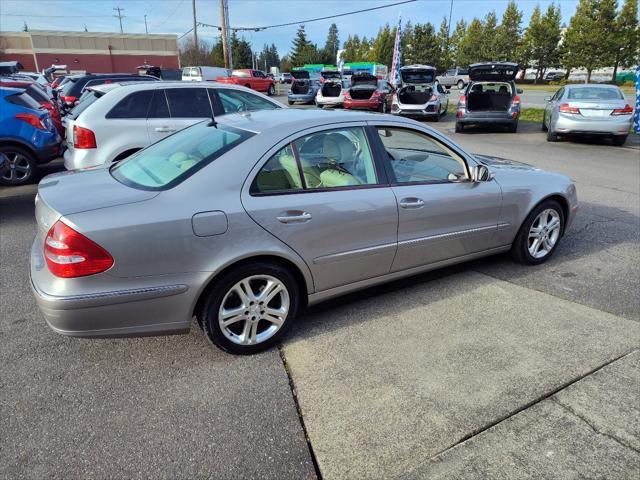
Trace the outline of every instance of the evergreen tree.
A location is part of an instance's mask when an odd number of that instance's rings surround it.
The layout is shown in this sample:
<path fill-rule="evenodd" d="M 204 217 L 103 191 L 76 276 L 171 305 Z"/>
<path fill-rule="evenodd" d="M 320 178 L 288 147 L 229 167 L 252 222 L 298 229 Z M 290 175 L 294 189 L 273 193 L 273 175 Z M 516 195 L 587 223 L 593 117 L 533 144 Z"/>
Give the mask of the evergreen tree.
<path fill-rule="evenodd" d="M 481 47 L 481 60 L 486 61 L 494 61 L 497 55 L 496 50 L 497 26 L 497 19 L 495 11 L 491 11 L 486 16 L 483 22 L 483 34 L 480 39 Z"/>
<path fill-rule="evenodd" d="M 370 60 L 372 46 L 370 41 L 364 36 L 361 41 L 355 61 L 361 62 L 365 62 Z"/>
<path fill-rule="evenodd" d="M 276 46 L 273 44 L 270 45 L 264 44 L 263 49 L 258 57 L 258 68 L 267 71 L 269 71 L 271 67 L 278 66 L 280 65 L 280 59 L 277 50 Z"/>
<path fill-rule="evenodd" d="M 377 36 L 371 43 L 371 53 L 369 57 L 369 61 L 381 63 L 391 67 L 392 62 L 395 39 L 396 28 L 390 29 L 388 22 L 384 27 L 380 29 Z"/>
<path fill-rule="evenodd" d="M 224 57 L 223 48 L 221 40 L 218 40 L 215 44 L 214 42 L 211 52 L 211 57 L 212 65 L 215 66 L 224 67 Z"/>
<path fill-rule="evenodd" d="M 289 56 L 285 55 L 286 56 L 283 56 L 280 62 L 280 71 L 283 72 L 290 72 L 292 69 L 292 64 Z"/>
<path fill-rule="evenodd" d="M 240 69 L 253 68 L 253 54 L 250 43 L 246 41 L 244 37 L 239 38 L 234 30 L 231 36 L 231 48 L 233 64 L 234 68 Z"/>
<path fill-rule="evenodd" d="M 293 65 L 299 67 L 305 64 L 316 63 L 320 60 L 317 47 L 307 39 L 305 29 L 303 24 L 301 24 L 297 32 L 296 37 L 293 42 L 293 48 L 290 57 Z"/>
<path fill-rule="evenodd" d="M 522 40 L 522 12 L 518 10 L 515 1 L 511 0 L 507 6 L 502 18 L 501 23 L 496 29 L 495 46 L 495 59 L 503 61 L 514 61 L 519 62 L 518 53 Z"/>
<path fill-rule="evenodd" d="M 416 24 L 414 28 L 415 59 L 415 63 L 434 66 L 440 59 L 440 46 L 437 40 L 434 26 L 428 22 L 424 24 Z"/>
<path fill-rule="evenodd" d="M 530 62 L 536 69 L 536 81 L 543 78 L 547 68 L 560 65 L 560 50 L 559 45 L 561 38 L 561 21 L 560 8 L 552 3 L 548 7 L 543 16 L 538 5 L 535 7 L 528 26 L 525 31 L 523 42 L 523 47 L 520 52 L 522 58 L 527 60 L 523 67 L 527 67 Z"/>
<path fill-rule="evenodd" d="M 434 64 L 434 65 L 438 71 L 444 71 L 452 67 L 452 51 L 449 37 L 448 39 L 449 31 L 449 26 L 446 17 L 444 17 L 441 23 L 437 36 L 437 40 L 439 52 L 438 60 Z"/>
<path fill-rule="evenodd" d="M 474 18 L 470 23 L 463 36 L 458 43 L 457 48 L 456 59 L 458 66 L 466 66 L 479 61 L 483 58 L 483 43 L 478 40 L 481 39 L 484 32 L 484 27 L 480 19 Z"/>
<path fill-rule="evenodd" d="M 329 29 L 327 38 L 325 44 L 322 50 L 323 63 L 332 65 L 337 63 L 337 53 L 339 49 L 340 45 L 338 34 L 338 29 L 335 23 L 332 23 Z"/>
<path fill-rule="evenodd" d="M 451 36 L 450 41 L 450 48 L 452 57 L 454 61 L 454 66 L 463 67 L 469 66 L 465 64 L 463 58 L 459 58 L 460 45 L 466 34 L 467 26 L 466 22 L 463 20 L 461 20 L 456 23 L 456 26 Z"/>
<path fill-rule="evenodd" d="M 638 24 L 638 0 L 625 0 L 624 4 L 615 21 L 614 69 L 612 79 L 615 83 L 618 67 L 620 66 L 628 68 L 637 64 L 639 59 Z"/>
<path fill-rule="evenodd" d="M 341 57 L 345 63 L 357 61 L 356 60 L 358 57 L 360 50 L 360 46 L 361 42 L 357 34 L 356 35 L 348 37 L 343 46 L 343 52 Z"/>
<path fill-rule="evenodd" d="M 614 64 L 616 55 L 616 35 L 615 22 L 616 0 L 581 0 L 575 12 L 565 33 L 563 50 L 564 58 L 564 63 L 567 68 L 584 67 L 587 71 L 587 83 L 591 78 L 591 74 L 595 69 Z"/>
<path fill-rule="evenodd" d="M 409 19 L 403 28 L 401 38 L 402 62 L 403 65 L 415 64 L 414 50 L 413 46 L 414 42 L 414 29 Z"/>

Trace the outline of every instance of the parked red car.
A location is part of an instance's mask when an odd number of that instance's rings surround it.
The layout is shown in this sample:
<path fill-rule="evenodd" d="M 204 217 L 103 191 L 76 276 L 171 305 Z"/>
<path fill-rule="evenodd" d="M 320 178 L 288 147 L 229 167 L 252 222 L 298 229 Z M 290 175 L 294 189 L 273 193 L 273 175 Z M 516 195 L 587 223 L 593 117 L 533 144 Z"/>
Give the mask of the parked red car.
<path fill-rule="evenodd" d="M 35 81 L 21 80 L 15 80 L 8 78 L 4 78 L 0 80 L 0 86 L 5 87 L 24 89 L 26 93 L 44 108 L 49 111 L 53 123 L 56 129 L 61 136 L 64 137 L 64 128 L 61 121 L 61 115 L 57 103 L 50 98 L 49 97 L 44 89 Z"/>
<path fill-rule="evenodd" d="M 233 70 L 230 77 L 217 77 L 216 82 L 232 84 L 243 86 L 257 91 L 264 92 L 271 96 L 275 94 L 275 87 L 274 80 L 261 71 L 248 69 L 240 69 L 238 70 Z"/>
<path fill-rule="evenodd" d="M 394 90 L 392 86 L 385 80 L 380 80 L 376 77 L 367 73 L 354 74 L 351 78 L 351 87 L 344 93 L 344 99 L 343 108 L 348 109 L 361 109 L 378 111 L 384 113 L 390 111 Z"/>

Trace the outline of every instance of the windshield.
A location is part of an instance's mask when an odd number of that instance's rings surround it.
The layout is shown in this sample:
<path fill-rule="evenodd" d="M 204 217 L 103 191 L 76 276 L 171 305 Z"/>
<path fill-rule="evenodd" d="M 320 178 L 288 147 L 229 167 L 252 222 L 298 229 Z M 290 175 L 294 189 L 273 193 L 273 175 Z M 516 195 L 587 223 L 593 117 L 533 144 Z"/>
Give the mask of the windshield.
<path fill-rule="evenodd" d="M 407 71 L 402 71 L 401 74 L 403 82 L 408 83 L 416 83 L 414 84 L 423 83 L 433 83 L 435 79 L 435 71 L 431 70 L 411 70 Z"/>
<path fill-rule="evenodd" d="M 202 168 L 255 134 L 247 131 L 227 126 L 208 126 L 209 121 L 204 121 L 180 131 L 142 150 L 111 168 L 111 175 L 120 182 L 131 187 L 146 190 L 165 190 L 178 184 Z"/>
<path fill-rule="evenodd" d="M 618 100 L 625 99 L 621 91 L 615 88 L 599 87 L 585 87 L 581 88 L 574 88 L 569 90 L 568 99 L 579 100 Z"/>

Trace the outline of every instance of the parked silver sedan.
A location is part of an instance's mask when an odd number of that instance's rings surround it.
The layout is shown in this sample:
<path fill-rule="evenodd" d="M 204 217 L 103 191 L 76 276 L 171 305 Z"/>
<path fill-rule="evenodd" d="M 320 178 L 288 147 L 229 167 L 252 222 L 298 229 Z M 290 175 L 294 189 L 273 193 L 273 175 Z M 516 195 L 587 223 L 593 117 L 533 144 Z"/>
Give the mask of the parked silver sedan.
<path fill-rule="evenodd" d="M 553 97 L 548 98 L 544 113 L 542 129 L 547 132 L 547 140 L 551 142 L 557 141 L 561 135 L 573 135 L 606 136 L 611 138 L 614 145 L 622 146 L 625 142 L 631 128 L 634 109 L 628 103 L 619 87 L 613 85 L 591 84 L 568 85 L 558 90 Z"/>
<path fill-rule="evenodd" d="M 50 175 L 40 182 L 36 200 L 37 236 L 32 246 L 30 272 L 36 299 L 51 329 L 65 335 L 95 337 L 188 332 L 194 315 L 212 343 L 231 353 L 252 353 L 275 344 L 290 327 L 302 307 L 354 290 L 479 257 L 510 251 L 517 261 L 536 265 L 551 257 L 578 210 L 576 188 L 569 178 L 515 162 L 470 154 L 433 129 L 406 118 L 375 114 L 282 109 L 228 115 L 216 121 L 203 121 L 150 146 L 114 166 Z"/>

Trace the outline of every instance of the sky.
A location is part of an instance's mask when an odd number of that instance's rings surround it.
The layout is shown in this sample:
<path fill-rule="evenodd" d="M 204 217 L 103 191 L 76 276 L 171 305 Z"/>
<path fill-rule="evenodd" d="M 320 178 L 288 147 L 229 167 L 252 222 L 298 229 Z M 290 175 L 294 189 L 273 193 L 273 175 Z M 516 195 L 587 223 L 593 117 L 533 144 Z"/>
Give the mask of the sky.
<path fill-rule="evenodd" d="M 192 0 L 0 0 L 0 31 L 21 31 L 25 21 L 31 30 L 53 30 L 84 31 L 85 25 L 90 32 L 119 32 L 119 24 L 114 7 L 124 8 L 123 28 L 125 33 L 145 33 L 144 18 L 146 14 L 149 33 L 173 33 L 181 35 L 192 27 Z M 255 27 L 297 21 L 395 3 L 400 0 L 228 0 L 230 26 Z M 305 28 L 309 39 L 323 47 L 330 24 L 334 21 L 338 28 L 340 41 L 345 41 L 348 35 L 375 36 L 380 26 L 388 23 L 396 25 L 400 13 L 404 22 L 420 23 L 431 22 L 438 28 L 444 16 L 449 16 L 450 0 L 419 0 L 413 3 L 338 18 L 306 23 Z M 461 19 L 469 21 L 474 17 L 481 18 L 494 9 L 500 19 L 509 0 L 453 0 L 452 24 Z M 289 51 L 298 26 L 293 25 L 256 32 L 242 33 L 258 52 L 265 43 L 276 45 L 281 56 Z M 196 0 L 197 19 L 202 23 L 220 25 L 220 0 Z M 527 23 L 533 9 L 538 3 L 544 10 L 551 0 L 517 0 L 518 8 L 524 12 L 523 25 Z M 555 0 L 561 7 L 563 22 L 567 23 L 577 7 L 578 0 Z M 220 35 L 214 28 L 198 27 L 198 37 L 213 42 Z"/>

